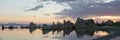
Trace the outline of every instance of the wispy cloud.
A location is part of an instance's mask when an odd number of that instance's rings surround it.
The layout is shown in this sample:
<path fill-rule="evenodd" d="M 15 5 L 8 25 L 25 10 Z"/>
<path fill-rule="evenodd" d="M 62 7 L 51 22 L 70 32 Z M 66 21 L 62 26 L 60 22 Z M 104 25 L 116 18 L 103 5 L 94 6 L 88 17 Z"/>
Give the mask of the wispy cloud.
<path fill-rule="evenodd" d="M 88 18 L 86 17 L 97 16 L 120 16 L 120 1 L 118 0 L 43 0 L 41 1 L 39 0 L 36 2 L 44 4 L 42 5 L 43 6 L 37 5 L 38 6 L 31 8 L 33 9 L 29 9 L 35 11 L 41 8 L 42 8 L 46 7 L 44 5 L 51 4 L 59 4 L 59 6 L 61 5 L 63 7 L 59 7 L 55 8 L 57 10 L 61 10 L 58 12 L 51 12 L 54 13 L 56 15 L 62 16 L 60 17 L 63 18 L 66 16 L 72 17 L 73 18 L 80 17 L 84 17 Z M 53 8 L 55 7 L 52 7 L 56 5 L 53 5 L 48 7 Z M 56 3 L 51 3 L 51 2 L 55 2 Z M 59 8 L 63 8 L 64 9 L 59 9 Z M 51 10 L 53 10 L 52 8 Z"/>
<path fill-rule="evenodd" d="M 27 10 L 29 11 L 37 11 L 38 9 L 43 7 L 43 5 L 38 5 L 33 8 Z"/>

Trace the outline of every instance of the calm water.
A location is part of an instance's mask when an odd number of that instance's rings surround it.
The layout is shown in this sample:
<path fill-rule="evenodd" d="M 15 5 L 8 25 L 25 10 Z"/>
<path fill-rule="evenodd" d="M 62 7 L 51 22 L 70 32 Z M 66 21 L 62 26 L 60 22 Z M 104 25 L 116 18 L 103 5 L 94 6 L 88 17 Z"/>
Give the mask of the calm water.
<path fill-rule="evenodd" d="M 6 29 L 2 30 L 0 27 L 1 31 L 0 29 L 0 40 L 91 40 L 96 38 L 101 37 L 108 35 L 109 35 L 109 33 L 104 31 L 96 31 L 88 32 L 84 31 L 86 32 L 79 30 L 73 30 L 69 29 L 61 30 L 48 30 L 34 29 L 19 29 L 21 28 L 15 29 Z"/>

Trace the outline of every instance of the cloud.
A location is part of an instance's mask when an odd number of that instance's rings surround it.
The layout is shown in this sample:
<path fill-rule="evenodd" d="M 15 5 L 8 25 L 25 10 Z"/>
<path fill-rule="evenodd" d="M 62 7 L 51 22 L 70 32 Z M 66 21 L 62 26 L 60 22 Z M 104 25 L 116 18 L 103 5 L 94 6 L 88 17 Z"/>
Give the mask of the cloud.
<path fill-rule="evenodd" d="M 38 9 L 43 7 L 43 5 L 38 5 L 33 8 L 27 10 L 29 11 L 37 11 Z"/>
<path fill-rule="evenodd" d="M 83 17 L 87 18 L 85 17 L 99 16 L 120 16 L 120 1 L 110 1 L 112 2 L 104 3 L 82 3 L 80 2 L 68 3 L 71 7 L 73 9 L 69 10 L 63 10 L 62 12 L 58 13 L 55 14 L 57 15 L 61 15 L 62 18 L 62 15 L 66 15 L 71 17 L 74 18 L 79 17 Z"/>
<path fill-rule="evenodd" d="M 53 0 L 51 1 L 63 2 L 75 2 L 88 3 L 107 3 L 112 1 L 116 1 L 114 0 Z"/>
<path fill-rule="evenodd" d="M 28 10 L 34 11 L 38 11 L 38 10 L 38 9 L 42 8 L 41 9 L 40 11 L 39 9 L 40 12 L 42 10 L 45 9 L 43 10 L 47 13 L 46 14 L 49 12 L 48 9 L 51 10 L 51 9 L 55 11 L 50 11 L 50 13 L 54 13 L 54 15 L 59 15 L 59 18 L 65 18 L 66 16 L 69 17 L 76 18 L 77 17 L 81 17 L 85 18 L 97 16 L 120 16 L 120 0 L 38 0 L 37 2 L 42 5 L 37 5 L 34 7 Z M 46 11 L 45 10 L 46 8 L 48 10 Z M 57 11 L 58 10 L 60 11 Z"/>
<path fill-rule="evenodd" d="M 50 16 L 50 14 L 44 14 L 42 15 Z"/>
<path fill-rule="evenodd" d="M 69 3 L 73 2 L 71 3 L 78 2 L 81 4 L 88 3 L 104 3 L 108 2 L 106 3 L 111 2 L 115 0 L 38 0 L 36 1 L 38 4 L 42 4 L 41 5 L 37 5 L 34 7 L 28 10 L 31 10 L 36 11 L 40 8 L 41 8 L 45 7 L 43 6 L 47 4 L 52 4 L 49 2 L 58 2 L 58 4 L 60 4 L 65 5 L 62 3 L 68 3 L 69 5 Z M 70 5 L 71 5 L 72 4 L 70 4 Z"/>
<path fill-rule="evenodd" d="M 39 11 L 39 13 L 49 14 L 58 13 L 63 10 L 66 9 L 70 9 L 69 5 L 68 5 L 65 3 L 58 3 L 55 1 L 36 1 L 40 3 L 37 3 L 41 5 L 37 5 L 34 7 L 27 10 L 30 11 Z"/>

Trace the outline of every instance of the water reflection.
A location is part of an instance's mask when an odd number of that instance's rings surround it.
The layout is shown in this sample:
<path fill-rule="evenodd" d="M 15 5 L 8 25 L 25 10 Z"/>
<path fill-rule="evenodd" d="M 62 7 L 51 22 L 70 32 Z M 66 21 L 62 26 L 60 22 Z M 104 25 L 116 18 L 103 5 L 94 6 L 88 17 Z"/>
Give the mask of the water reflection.
<path fill-rule="evenodd" d="M 93 33 L 95 34 L 93 35 L 100 37 L 109 35 L 109 33 L 105 31 L 97 31 Z"/>
<path fill-rule="evenodd" d="M 29 32 L 31 33 L 37 29 L 34 28 L 29 28 Z"/>
<path fill-rule="evenodd" d="M 62 32 L 63 33 L 59 35 L 62 35 L 64 37 L 69 35 L 74 32 L 75 32 L 77 38 L 81 38 L 85 36 L 85 35 L 89 36 L 94 37 L 94 36 L 98 38 L 94 38 L 93 40 L 108 40 L 112 38 L 119 37 L 120 33 L 119 34 L 120 31 L 118 30 L 107 30 L 101 29 L 95 30 L 81 29 L 75 29 L 71 28 L 65 29 L 43 29 L 36 27 L 23 27 L 25 28 L 22 27 L 18 28 L 20 27 L 16 27 L 10 26 L 12 27 L 2 27 L 3 32 L 5 29 L 11 29 L 9 30 L 18 29 L 22 29 L 20 30 L 25 29 L 29 29 L 29 33 L 31 34 L 35 31 L 37 30 L 35 29 L 38 29 L 42 31 L 41 33 L 44 35 L 46 35 L 50 33 L 52 33 L 53 36 L 55 33 L 56 32 L 58 34 Z M 58 38 L 58 39 L 62 37 L 55 37 L 53 38 Z M 48 36 L 47 35 L 47 37 L 48 37 Z"/>

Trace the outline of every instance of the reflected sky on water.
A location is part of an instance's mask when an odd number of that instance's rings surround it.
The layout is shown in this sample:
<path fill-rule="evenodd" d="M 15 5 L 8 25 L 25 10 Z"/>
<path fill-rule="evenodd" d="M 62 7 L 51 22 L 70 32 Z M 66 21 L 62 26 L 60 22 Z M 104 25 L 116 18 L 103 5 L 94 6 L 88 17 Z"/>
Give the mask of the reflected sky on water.
<path fill-rule="evenodd" d="M 67 29 L 61 30 L 47 30 L 35 29 L 31 28 L 27 29 L 22 29 L 19 28 L 15 29 L 11 29 L 13 30 L 8 29 L 0 30 L 0 40 L 93 40 L 91 39 L 99 37 L 108 35 L 110 34 L 104 31 L 90 31 L 90 32 L 78 30 Z"/>

